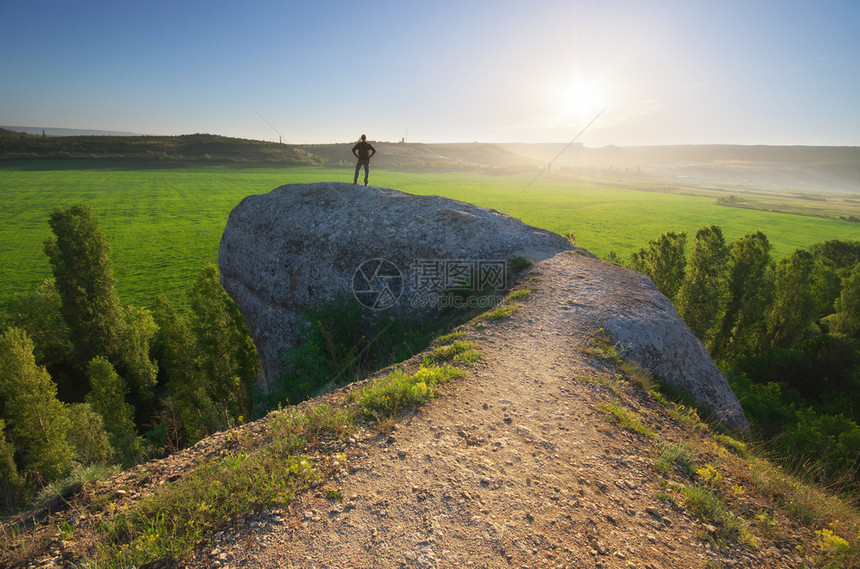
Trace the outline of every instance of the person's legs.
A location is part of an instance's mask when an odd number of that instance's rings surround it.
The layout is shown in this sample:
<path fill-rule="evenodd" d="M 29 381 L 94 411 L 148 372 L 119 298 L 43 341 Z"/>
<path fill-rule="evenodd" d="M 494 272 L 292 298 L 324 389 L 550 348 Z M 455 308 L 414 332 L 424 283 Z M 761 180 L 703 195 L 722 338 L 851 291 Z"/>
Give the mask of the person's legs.
<path fill-rule="evenodd" d="M 369 173 L 369 161 L 365 161 L 364 164 L 365 175 L 364 179 L 364 183 L 365 187 L 368 183 Z"/>
<path fill-rule="evenodd" d="M 362 160 L 358 160 L 356 164 L 354 178 L 354 184 L 358 184 L 358 178 L 360 169 L 362 164 Z"/>

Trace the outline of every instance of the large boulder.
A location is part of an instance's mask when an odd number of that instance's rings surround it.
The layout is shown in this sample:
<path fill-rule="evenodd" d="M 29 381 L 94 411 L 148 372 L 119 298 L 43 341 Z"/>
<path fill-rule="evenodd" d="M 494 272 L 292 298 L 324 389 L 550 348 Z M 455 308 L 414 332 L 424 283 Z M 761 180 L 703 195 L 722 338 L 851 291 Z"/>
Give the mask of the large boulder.
<path fill-rule="evenodd" d="M 248 196 L 231 212 L 218 250 L 222 284 L 241 309 L 261 359 L 266 387 L 285 371 L 281 354 L 301 341 L 300 326 L 306 309 L 346 298 L 355 298 L 367 308 L 367 314 L 393 315 L 421 320 L 466 297 L 449 293 L 450 289 L 496 291 L 502 294 L 512 271 L 511 260 L 521 256 L 537 262 L 572 248 L 566 239 L 493 210 L 442 197 L 412 195 L 395 190 L 342 183 L 287 184 L 264 195 Z"/>
<path fill-rule="evenodd" d="M 661 381 L 690 395 L 719 421 L 736 428 L 750 429 L 740 403 L 705 347 L 679 316 L 669 299 L 659 291 L 649 278 L 641 273 L 603 261 L 578 255 L 562 254 L 537 266 L 544 274 L 544 282 L 553 281 L 551 286 L 564 287 L 562 312 L 580 334 L 604 335 L 609 337 L 622 358 L 635 362 L 655 375 Z"/>

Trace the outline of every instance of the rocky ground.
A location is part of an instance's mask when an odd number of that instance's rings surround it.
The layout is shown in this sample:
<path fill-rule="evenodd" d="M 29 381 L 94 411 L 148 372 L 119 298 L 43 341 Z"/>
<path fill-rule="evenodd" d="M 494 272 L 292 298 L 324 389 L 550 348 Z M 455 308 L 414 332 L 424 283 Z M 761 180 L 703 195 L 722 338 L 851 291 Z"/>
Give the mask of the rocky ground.
<path fill-rule="evenodd" d="M 575 263 L 603 263 L 576 255 L 561 255 L 536 266 L 533 291 L 510 318 L 462 326 L 463 339 L 476 343 L 483 356 L 467 375 L 442 387 L 440 396 L 397 420 L 388 431 L 361 427 L 336 451 L 345 455 L 343 465 L 324 486 L 340 491 L 336 500 L 320 486 L 278 509 L 260 511 L 229 523 L 201 545 L 192 559 L 181 564 L 193 568 L 266 568 L 273 567 L 339 568 L 584 567 L 606 568 L 797 567 L 801 560 L 791 541 L 745 545 L 710 538 L 716 529 L 675 503 L 657 498 L 666 485 L 666 476 L 654 468 L 659 442 L 681 442 L 693 436 L 642 390 L 623 381 L 615 364 L 595 355 L 595 339 L 604 334 L 594 322 L 581 320 L 570 297 L 570 273 Z M 221 433 L 184 452 L 121 475 L 134 482 L 141 495 L 179 476 L 202 457 L 225 452 L 238 439 Z M 613 423 L 597 405 L 608 402 L 635 412 L 657 435 L 645 437 Z M 61 542 L 55 539 L 47 554 L 30 565 L 65 564 Z M 265 430 L 265 420 L 245 428 L 248 433 Z M 328 396 L 331 402 L 343 396 L 342 392 Z M 175 564 L 161 561 L 155 567 Z"/>
<path fill-rule="evenodd" d="M 614 426 L 595 405 L 620 396 L 627 407 L 639 410 L 663 440 L 678 441 L 687 436 L 651 399 L 634 387 L 616 396 L 591 377 L 611 377 L 618 370 L 589 354 L 597 330 L 592 323 L 578 321 L 565 294 L 572 255 L 541 263 L 538 287 L 511 318 L 481 327 L 465 326 L 467 340 L 475 342 L 484 356 L 465 378 L 445 387 L 441 397 L 399 420 L 388 434 L 359 433 L 346 451 L 349 465 L 333 480 L 345 499 L 331 502 L 321 493 L 304 495 L 280 511 L 263 512 L 217 534 L 189 565 L 195 567 L 426 567 L 596 567 L 647 568 L 726 567 L 791 567 L 797 561 L 788 550 L 755 551 L 736 546 L 721 549 L 700 537 L 710 530 L 686 514 L 683 508 L 658 500 L 659 478 L 654 469 L 657 441 Z"/>

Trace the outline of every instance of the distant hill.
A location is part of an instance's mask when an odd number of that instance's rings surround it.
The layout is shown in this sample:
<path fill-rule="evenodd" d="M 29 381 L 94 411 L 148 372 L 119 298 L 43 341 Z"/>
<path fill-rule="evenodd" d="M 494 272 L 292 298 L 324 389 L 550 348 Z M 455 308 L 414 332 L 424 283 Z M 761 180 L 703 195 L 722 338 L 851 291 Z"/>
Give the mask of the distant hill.
<path fill-rule="evenodd" d="M 860 147 L 737 145 L 691 145 L 588 148 L 575 143 L 565 150 L 565 144 L 501 144 L 503 148 L 538 161 L 545 165 L 553 161 L 553 170 L 570 171 L 585 175 L 611 172 L 612 176 L 629 179 L 658 180 L 726 186 L 753 187 L 764 189 L 782 189 L 860 192 Z"/>
<path fill-rule="evenodd" d="M 48 127 L 33 127 L 11 126 L 0 126 L 1 129 L 17 132 L 22 132 L 27 134 L 40 135 L 43 133 L 47 136 L 133 136 L 136 134 L 131 132 L 104 130 L 75 129 Z"/>
<path fill-rule="evenodd" d="M 552 163 L 551 170 L 584 178 L 650 184 L 770 190 L 860 192 L 860 147 L 703 145 L 653 146 L 588 148 L 580 144 L 472 143 L 449 143 L 437 144 L 373 142 L 379 151 L 372 161 L 376 167 L 395 169 L 467 169 L 499 174 L 521 171 L 535 171 Z M 113 159 L 176 162 L 193 161 L 346 167 L 355 164 L 350 150 L 353 143 L 294 145 L 205 134 L 170 136 L 79 135 L 51 136 L 17 131 L 12 128 L 0 128 L 0 160 L 19 159 Z"/>
<path fill-rule="evenodd" d="M 0 159 L 37 159 L 41 158 L 66 159 L 116 159 L 158 161 L 200 161 L 298 164 L 315 164 L 321 161 L 294 146 L 269 142 L 225 137 L 207 134 L 173 136 L 40 136 L 0 129 Z"/>
<path fill-rule="evenodd" d="M 312 145 L 294 145 L 205 134 L 171 136 L 42 136 L 0 128 L 0 159 L 115 159 L 161 161 L 202 161 L 331 166 L 353 165 L 355 160 L 351 152 L 352 143 Z M 453 168 L 457 169 L 494 168 L 510 169 L 531 167 L 533 162 L 493 144 L 414 144 L 373 142 L 379 152 L 373 165 L 384 168 Z"/>

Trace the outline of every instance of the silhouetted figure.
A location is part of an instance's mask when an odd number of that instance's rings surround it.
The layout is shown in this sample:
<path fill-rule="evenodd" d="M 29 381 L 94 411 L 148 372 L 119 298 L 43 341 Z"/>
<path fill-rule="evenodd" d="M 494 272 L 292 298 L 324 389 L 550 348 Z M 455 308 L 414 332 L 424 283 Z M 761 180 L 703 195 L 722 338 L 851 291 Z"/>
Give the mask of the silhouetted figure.
<path fill-rule="evenodd" d="M 368 186 L 369 168 L 370 159 L 376 152 L 375 148 L 370 143 L 366 142 L 366 135 L 362 134 L 361 139 L 352 149 L 352 153 L 356 156 L 358 160 L 355 168 L 354 183 L 357 184 L 360 169 L 363 165 L 365 171 L 364 178 L 364 185 Z"/>

